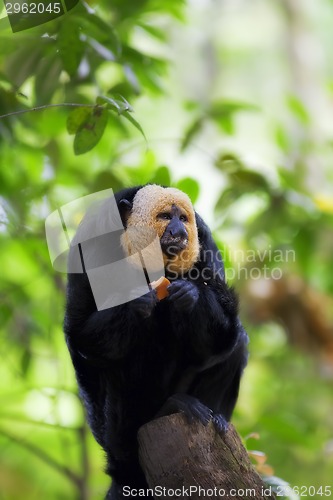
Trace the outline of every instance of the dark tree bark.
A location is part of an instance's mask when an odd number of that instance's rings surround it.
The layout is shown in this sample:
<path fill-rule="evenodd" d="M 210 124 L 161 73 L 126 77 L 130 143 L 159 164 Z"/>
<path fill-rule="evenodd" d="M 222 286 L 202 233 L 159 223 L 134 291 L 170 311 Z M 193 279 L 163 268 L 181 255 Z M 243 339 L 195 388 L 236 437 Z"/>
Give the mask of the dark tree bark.
<path fill-rule="evenodd" d="M 140 462 L 146 476 L 150 488 L 160 487 L 165 488 L 164 498 L 186 498 L 188 494 L 194 500 L 206 497 L 226 499 L 243 499 L 270 500 L 276 498 L 262 480 L 253 467 L 246 451 L 232 424 L 224 435 L 218 433 L 211 422 L 206 428 L 198 422 L 188 424 L 185 417 L 179 413 L 167 417 L 163 417 L 150 422 L 141 428 L 138 434 Z M 174 490 L 185 488 L 180 496 Z M 210 496 L 207 490 L 213 490 L 215 494 Z"/>

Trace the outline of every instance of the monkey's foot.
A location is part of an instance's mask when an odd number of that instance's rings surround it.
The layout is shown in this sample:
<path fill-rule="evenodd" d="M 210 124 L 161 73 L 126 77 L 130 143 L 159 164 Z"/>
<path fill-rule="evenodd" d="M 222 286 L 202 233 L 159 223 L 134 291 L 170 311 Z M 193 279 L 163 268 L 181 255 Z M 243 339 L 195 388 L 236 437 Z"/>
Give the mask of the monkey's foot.
<path fill-rule="evenodd" d="M 185 394 L 175 394 L 168 399 L 156 416 L 157 417 L 165 416 L 180 412 L 184 413 L 186 417 L 190 423 L 197 419 L 205 426 L 213 419 L 213 412 L 207 406 L 202 403 L 196 398 L 192 396 Z"/>
<path fill-rule="evenodd" d="M 168 398 L 168 399 L 156 416 L 156 418 L 169 415 L 180 412 L 184 413 L 190 424 L 197 419 L 205 426 L 211 421 L 212 421 L 218 433 L 225 434 L 228 429 L 228 423 L 225 417 L 221 414 L 214 414 L 212 410 L 201 402 L 196 398 L 187 394 L 178 393 Z"/>
<path fill-rule="evenodd" d="M 216 429 L 218 433 L 224 434 L 227 432 L 228 428 L 228 423 L 224 416 L 221 414 L 213 414 L 212 420 Z"/>

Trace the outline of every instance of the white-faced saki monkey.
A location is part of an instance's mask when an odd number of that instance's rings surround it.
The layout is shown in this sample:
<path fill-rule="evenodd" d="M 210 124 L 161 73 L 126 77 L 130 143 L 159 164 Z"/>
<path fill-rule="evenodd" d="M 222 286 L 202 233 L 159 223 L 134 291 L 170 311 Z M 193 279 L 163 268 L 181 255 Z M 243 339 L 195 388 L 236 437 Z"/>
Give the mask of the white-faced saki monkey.
<path fill-rule="evenodd" d="M 112 478 L 112 484 L 106 498 L 117 500 L 123 498 L 123 486 L 139 489 L 148 487 L 138 460 L 137 432 L 140 426 L 157 417 L 182 411 L 190 422 L 197 418 L 204 424 L 212 420 L 219 430 L 226 429 L 238 397 L 240 378 L 247 361 L 248 337 L 238 318 L 238 300 L 234 291 L 225 282 L 223 260 L 207 225 L 195 211 L 188 196 L 178 189 L 147 184 L 122 190 L 113 196 L 123 227 L 118 239 L 119 255 L 113 260 L 120 261 L 142 251 L 150 238 L 145 241 L 145 228 L 157 235 L 163 268 L 162 273 L 169 281 L 164 298 L 158 298 L 158 289 L 149 283 L 143 259 L 133 260 L 133 266 L 139 262 L 149 284 L 144 294 L 110 307 L 97 308 L 87 269 L 80 273 L 68 273 L 67 303 L 64 326 L 67 344 L 71 355 L 88 421 L 95 438 L 107 454 L 107 472 Z M 86 232 L 89 225 L 98 226 L 100 214 L 96 210 L 92 215 L 84 217 L 77 232 Z M 109 251 L 106 238 L 95 238 L 93 247 L 103 248 L 103 264 Z M 109 282 L 114 289 L 118 284 Z"/>

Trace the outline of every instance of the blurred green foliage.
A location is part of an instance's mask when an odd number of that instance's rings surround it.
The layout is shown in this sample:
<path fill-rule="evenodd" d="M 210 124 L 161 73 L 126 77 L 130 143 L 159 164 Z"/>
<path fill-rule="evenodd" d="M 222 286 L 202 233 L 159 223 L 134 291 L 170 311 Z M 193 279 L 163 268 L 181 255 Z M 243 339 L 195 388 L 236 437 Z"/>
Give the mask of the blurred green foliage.
<path fill-rule="evenodd" d="M 187 192 L 195 204 L 206 196 L 215 237 L 222 249 L 293 250 L 297 259 L 282 263 L 284 276 L 295 275 L 321 295 L 331 335 L 333 320 L 329 296 L 333 291 L 332 259 L 333 253 L 333 218 L 331 153 L 332 137 L 317 139 L 317 116 L 303 97 L 289 90 L 284 97 L 284 108 L 268 118 L 269 140 L 278 152 L 279 162 L 267 169 L 248 159 L 243 145 L 227 141 L 240 139 L 243 119 L 249 135 L 257 120 L 266 119 L 267 111 L 254 90 L 250 96 L 251 77 L 233 92 L 210 90 L 203 94 L 175 83 L 171 76 L 176 59 L 191 71 L 186 55 L 170 53 L 172 33 L 179 33 L 194 21 L 191 12 L 196 3 L 118 0 L 80 3 L 68 15 L 40 26 L 13 34 L 6 18 L 0 19 L 0 115 L 10 115 L 0 120 L 0 331 L 1 337 L 0 392 L 0 497 L 7 500 L 21 498 L 102 498 L 109 481 L 103 472 L 104 456 L 86 427 L 72 368 L 62 334 L 66 277 L 52 270 L 44 234 L 44 220 L 55 208 L 80 196 L 102 190 L 149 182 L 175 186 Z M 234 420 L 242 435 L 259 432 L 260 442 L 248 441 L 248 448 L 264 450 L 275 474 L 298 486 L 325 486 L 333 483 L 332 365 L 302 352 L 301 345 L 290 346 L 285 332 L 273 316 L 264 326 L 243 312 L 244 319 L 251 338 L 251 354 Z M 179 166 L 188 153 L 197 158 L 199 149 L 191 152 L 194 142 L 205 150 L 208 168 L 183 170 L 164 159 L 145 129 L 154 129 L 153 114 L 162 137 L 170 111 L 161 112 L 171 97 L 182 110 L 171 124 L 179 138 L 172 143 Z M 211 42 L 209 31 L 205 36 L 215 59 L 223 54 L 222 72 L 226 79 L 233 67 L 239 82 L 254 61 L 264 67 L 269 63 L 266 56 L 249 47 L 238 49 L 226 35 Z M 293 46 L 293 19 L 288 0 L 283 0 L 279 16 Z M 311 168 L 320 169 L 319 155 L 330 168 L 322 168 L 322 188 L 311 180 Z M 231 252 L 224 253 L 226 269 L 238 269 Z M 248 16 L 268 15 L 261 2 Z M 222 1 L 213 6 L 207 1 L 207 15 L 218 18 L 215 10 Z M 270 2 L 270 20 L 273 25 L 277 8 Z M 247 286 L 236 276 L 234 283 L 241 290 Z M 257 259 L 255 265 L 262 269 L 267 259 Z M 326 4 L 321 0 L 319 9 L 325 18 Z M 208 194 L 204 187 L 214 171 Z M 241 27 L 243 20 L 240 10 L 235 15 Z M 290 56 L 287 48 L 281 57 L 286 62 Z M 235 41 L 241 35 L 235 28 Z M 327 89 L 333 83 L 327 78 Z"/>

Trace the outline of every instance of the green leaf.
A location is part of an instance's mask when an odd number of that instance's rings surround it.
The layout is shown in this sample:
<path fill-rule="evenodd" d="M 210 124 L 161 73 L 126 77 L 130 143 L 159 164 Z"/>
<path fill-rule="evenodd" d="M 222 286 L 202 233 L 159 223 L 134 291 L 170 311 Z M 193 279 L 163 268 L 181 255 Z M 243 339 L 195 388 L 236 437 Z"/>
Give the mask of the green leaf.
<path fill-rule="evenodd" d="M 99 107 L 95 107 L 90 113 L 86 120 L 81 124 L 75 136 L 74 143 L 74 151 L 76 155 L 80 155 L 89 151 L 99 142 L 104 132 L 108 119 L 108 111 L 104 108 Z"/>
<path fill-rule="evenodd" d="M 200 189 L 198 182 L 195 179 L 188 177 L 182 179 L 177 182 L 176 187 L 187 194 L 190 198 L 193 204 L 197 201 L 199 195 Z"/>
<path fill-rule="evenodd" d="M 216 203 L 215 207 L 215 211 L 218 212 L 223 212 L 233 203 L 238 200 L 240 196 L 244 194 L 241 189 L 232 187 L 229 187 L 222 192 Z"/>
<path fill-rule="evenodd" d="M 221 116 L 219 119 L 215 118 L 214 120 L 219 126 L 226 134 L 230 135 L 234 134 L 235 130 L 234 123 L 232 116 L 225 115 L 227 116 Z"/>
<path fill-rule="evenodd" d="M 132 97 L 133 95 L 137 95 L 137 93 L 131 84 L 127 81 L 122 81 L 113 86 L 109 89 L 109 93 L 112 95 L 119 95 L 123 96 Z"/>
<path fill-rule="evenodd" d="M 17 98 L 17 94 L 12 90 L 8 90 L 4 89 L 0 85 L 0 114 L 4 114 L 12 112 L 18 109 L 19 105 L 22 110 L 22 106 Z M 4 120 L 0 119 L 0 143 L 7 140 L 12 134 L 12 124 L 11 120 Z"/>
<path fill-rule="evenodd" d="M 183 104 L 185 110 L 189 112 L 196 111 L 199 109 L 199 102 L 194 100 L 186 100 Z"/>
<path fill-rule="evenodd" d="M 19 87 L 32 75 L 33 75 L 43 55 L 42 50 L 42 43 L 37 44 L 34 38 L 31 40 L 27 41 L 7 59 L 5 72 L 13 84 Z"/>
<path fill-rule="evenodd" d="M 280 181 L 281 186 L 285 189 L 286 188 L 290 189 L 291 188 L 295 190 L 297 192 L 303 191 L 300 185 L 300 177 L 298 172 L 292 169 L 293 170 L 283 167 L 278 167 L 277 171 Z"/>
<path fill-rule="evenodd" d="M 232 183 L 236 186 L 247 192 L 260 190 L 269 191 L 270 187 L 267 181 L 263 175 L 257 172 L 249 170 L 238 170 L 237 172 L 231 173 L 229 177 Z"/>
<path fill-rule="evenodd" d="M 126 99 L 121 96 L 121 100 L 113 98 L 106 96 L 100 96 L 96 98 L 96 103 L 100 105 L 105 104 L 107 104 L 107 108 L 117 112 L 119 116 L 120 115 L 127 111 L 131 112 L 134 110 L 133 109 Z"/>
<path fill-rule="evenodd" d="M 276 143 L 281 150 L 286 153 L 291 150 L 291 141 L 287 131 L 283 126 L 279 124 L 279 125 L 276 126 L 275 133 L 275 139 Z"/>
<path fill-rule="evenodd" d="M 100 17 L 94 14 L 90 10 L 86 9 L 81 13 L 75 15 L 79 20 L 81 26 L 82 26 L 84 33 L 93 39 L 102 44 L 110 50 L 114 55 L 116 59 L 120 54 L 121 46 L 117 36 L 111 24 L 105 21 Z M 80 4 L 83 6 L 85 4 Z"/>
<path fill-rule="evenodd" d="M 219 101 L 212 104 L 210 108 L 207 112 L 207 116 L 211 118 L 215 123 L 221 127 L 223 131 L 230 135 L 234 133 L 234 124 L 233 122 L 234 114 L 243 111 L 249 112 L 258 111 L 258 107 L 251 104 L 239 102 L 225 101 Z"/>
<path fill-rule="evenodd" d="M 78 25 L 74 23 L 72 17 L 67 20 L 61 21 L 58 37 L 58 44 L 60 56 L 65 70 L 71 76 L 75 75 L 82 58 L 84 51 L 84 46 L 80 38 L 80 30 Z"/>
<path fill-rule="evenodd" d="M 119 114 L 121 114 L 121 108 L 117 102 L 117 100 L 106 96 L 105 96 L 102 95 L 97 97 L 96 102 L 97 105 L 102 105 L 107 104 L 107 109 L 110 109 L 117 112 Z"/>
<path fill-rule="evenodd" d="M 289 108 L 297 119 L 298 119 L 300 123 L 304 125 L 308 125 L 310 122 L 310 117 L 308 112 L 303 103 L 298 97 L 292 95 L 287 98 L 287 103 Z"/>
<path fill-rule="evenodd" d="M 13 311 L 12 307 L 7 304 L 4 303 L 0 309 L 0 322 L 3 326 L 11 319 L 13 315 Z"/>
<path fill-rule="evenodd" d="M 138 23 L 139 26 L 153 37 L 160 41 L 165 42 L 167 41 L 168 37 L 168 35 L 165 29 L 161 29 L 157 27 L 147 23 L 141 22 Z"/>
<path fill-rule="evenodd" d="M 160 166 L 156 171 L 150 182 L 153 184 L 157 184 L 165 186 L 170 186 L 171 182 L 170 172 L 167 166 Z"/>
<path fill-rule="evenodd" d="M 70 135 L 76 134 L 76 133 L 81 126 L 87 121 L 91 113 L 92 109 L 91 107 L 87 107 L 81 106 L 83 107 L 78 107 L 73 109 L 69 114 L 67 120 L 67 130 Z"/>
<path fill-rule="evenodd" d="M 141 126 L 131 115 L 127 110 L 120 115 L 122 116 L 129 121 L 133 126 L 138 129 L 144 138 L 146 142 L 147 140 L 143 130 Z"/>
<path fill-rule="evenodd" d="M 159 77 L 166 74 L 167 61 L 164 59 L 152 57 L 129 46 L 124 44 L 122 48 L 122 56 L 121 61 L 126 77 L 137 93 L 140 89 L 138 87 L 138 82 L 145 90 L 149 90 L 152 92 L 160 94 L 162 90 L 163 80 Z"/>
<path fill-rule="evenodd" d="M 224 153 L 219 156 L 215 162 L 215 166 L 221 171 L 228 174 L 238 172 L 238 171 L 243 169 L 244 167 L 243 163 L 240 160 L 237 156 L 231 153 Z"/>
<path fill-rule="evenodd" d="M 131 66 L 128 64 L 124 63 L 122 64 L 123 68 L 124 74 L 127 80 L 126 84 L 127 83 L 130 87 L 132 92 L 133 93 L 137 95 L 141 94 L 141 86 L 138 78 L 136 74 L 133 70 Z"/>
<path fill-rule="evenodd" d="M 213 102 L 207 114 L 213 118 L 219 118 L 223 117 L 230 116 L 238 112 L 244 111 L 249 112 L 258 111 L 259 107 L 255 105 L 247 103 L 242 102 L 224 101 L 218 101 L 214 103 Z"/>
<path fill-rule="evenodd" d="M 39 105 L 45 104 L 50 102 L 54 93 L 58 89 L 59 85 L 59 78 L 61 73 L 62 67 L 61 62 L 56 53 L 53 56 L 49 55 L 43 58 L 40 62 L 38 66 L 36 71 L 35 82 L 35 86 L 36 104 Z"/>
<path fill-rule="evenodd" d="M 114 192 L 116 192 L 123 188 L 124 186 L 120 181 L 111 171 L 107 170 L 100 172 L 94 179 L 92 186 L 92 192 L 97 192 L 103 190 L 103 189 L 112 188 Z"/>
<path fill-rule="evenodd" d="M 199 133 L 203 126 L 204 121 L 203 117 L 199 117 L 193 122 L 185 132 L 184 136 L 181 143 L 180 149 L 183 151 L 187 148 L 192 141 L 195 136 Z"/>
<path fill-rule="evenodd" d="M 25 349 L 22 354 L 21 359 L 21 369 L 22 375 L 26 376 L 28 372 L 31 365 L 32 359 L 32 355 L 30 349 Z"/>
<path fill-rule="evenodd" d="M 121 101 L 117 100 L 117 103 L 122 105 L 125 106 L 125 111 L 133 112 L 134 111 L 132 107 L 128 101 L 121 95 L 120 94 Z"/>

